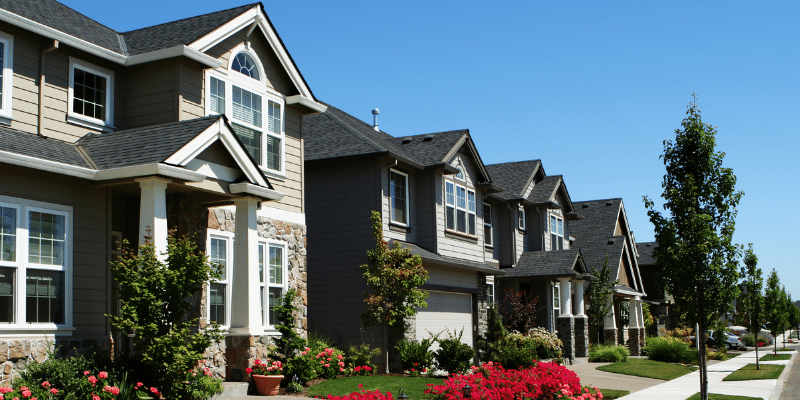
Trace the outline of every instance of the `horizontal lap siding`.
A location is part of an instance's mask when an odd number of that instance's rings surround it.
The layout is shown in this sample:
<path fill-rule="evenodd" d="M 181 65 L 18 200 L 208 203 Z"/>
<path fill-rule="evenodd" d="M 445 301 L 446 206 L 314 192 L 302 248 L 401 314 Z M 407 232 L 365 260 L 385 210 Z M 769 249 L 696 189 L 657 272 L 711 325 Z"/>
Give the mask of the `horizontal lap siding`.
<path fill-rule="evenodd" d="M 271 206 L 300 213 L 303 212 L 303 183 L 302 179 L 303 169 L 303 159 L 301 129 L 301 120 L 302 116 L 298 106 L 287 106 L 285 114 L 286 118 L 285 127 L 285 168 L 286 178 L 283 182 L 275 179 L 269 179 L 275 189 L 285 194 L 284 198 L 281 201 L 275 202 Z"/>
<path fill-rule="evenodd" d="M 176 67 L 174 62 L 156 62 L 128 68 L 129 77 L 126 89 L 127 123 L 129 128 L 172 122 L 176 120 Z"/>
<path fill-rule="evenodd" d="M 0 187 L 0 194 L 12 197 L 38 201 L 52 204 L 69 206 L 73 208 L 73 308 L 73 320 L 76 330 L 72 335 L 76 337 L 106 337 L 108 333 L 106 322 L 108 290 L 107 284 L 110 272 L 108 266 L 108 241 L 106 199 L 106 189 L 92 184 L 88 181 L 4 164 L 0 164 L 3 174 L 3 183 Z"/>
<path fill-rule="evenodd" d="M 384 235 L 388 239 L 395 239 L 410 242 L 416 242 L 417 237 L 416 231 L 419 226 L 420 222 L 417 218 L 417 213 L 416 208 L 419 201 L 417 188 L 419 181 L 419 177 L 416 171 L 401 165 L 393 168 L 389 167 L 381 169 L 381 211 Z M 389 229 L 391 214 L 391 203 L 389 181 L 389 171 L 393 169 L 406 174 L 408 177 L 409 195 L 408 193 L 409 211 L 408 219 L 411 229 L 409 232 L 401 232 Z"/>

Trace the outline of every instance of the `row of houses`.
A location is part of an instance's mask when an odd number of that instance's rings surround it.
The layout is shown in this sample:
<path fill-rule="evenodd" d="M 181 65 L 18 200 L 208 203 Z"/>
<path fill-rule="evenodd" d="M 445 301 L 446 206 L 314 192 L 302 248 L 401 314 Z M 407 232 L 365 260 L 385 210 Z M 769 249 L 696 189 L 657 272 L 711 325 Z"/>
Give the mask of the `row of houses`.
<path fill-rule="evenodd" d="M 584 294 L 591 267 L 599 268 L 608 255 L 612 273 L 619 279 L 604 330 L 606 341 L 630 344 L 636 353 L 642 335 L 641 302 L 645 293 L 637 260 L 639 252 L 621 199 L 572 202 L 562 176 L 546 174 L 541 160 L 484 165 L 468 130 L 395 137 L 315 98 L 260 2 L 127 32 L 117 32 L 53 0 L 7 0 L 0 3 L 0 338 L 3 380 L 32 360 L 43 360 L 53 338 L 64 352 L 95 345 L 123 347 L 125 339 L 112 330 L 105 315 L 117 313 L 118 304 L 108 263 L 120 255 L 120 242 L 143 243 L 145 235 L 163 252 L 169 232 L 197 235 L 200 245 L 222 269 L 222 278 L 205 286 L 194 313 L 205 323 L 217 322 L 227 336 L 206 353 L 216 375 L 238 381 L 254 359 L 266 357 L 266 345 L 277 334 L 272 306 L 287 289 L 297 289 L 304 305 L 295 318 L 299 333 L 314 331 L 342 344 L 367 342 L 380 347 L 383 331 L 362 328 L 364 282 L 358 269 L 371 246 L 369 211 L 381 211 L 385 237 L 421 256 L 427 271 L 428 308 L 419 310 L 407 335 L 415 340 L 444 330 L 464 330 L 463 340 L 471 345 L 486 328 L 486 310 L 507 289 L 532 291 L 541 301 L 541 323 L 562 338 L 568 358 L 586 354 L 588 339 Z"/>

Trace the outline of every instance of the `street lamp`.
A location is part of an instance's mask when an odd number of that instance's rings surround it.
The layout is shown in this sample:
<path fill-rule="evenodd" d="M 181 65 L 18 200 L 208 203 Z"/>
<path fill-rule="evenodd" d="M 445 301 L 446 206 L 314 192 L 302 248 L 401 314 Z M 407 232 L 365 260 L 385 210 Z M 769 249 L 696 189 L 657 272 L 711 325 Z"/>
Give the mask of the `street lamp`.
<path fill-rule="evenodd" d="M 400 394 L 398 396 L 398 400 L 408 400 L 410 397 L 404 393 L 404 390 L 401 386 L 400 390 Z"/>
<path fill-rule="evenodd" d="M 463 388 L 462 390 L 463 394 L 464 397 L 467 398 L 471 397 L 471 391 L 472 387 L 471 387 L 468 382 Z"/>

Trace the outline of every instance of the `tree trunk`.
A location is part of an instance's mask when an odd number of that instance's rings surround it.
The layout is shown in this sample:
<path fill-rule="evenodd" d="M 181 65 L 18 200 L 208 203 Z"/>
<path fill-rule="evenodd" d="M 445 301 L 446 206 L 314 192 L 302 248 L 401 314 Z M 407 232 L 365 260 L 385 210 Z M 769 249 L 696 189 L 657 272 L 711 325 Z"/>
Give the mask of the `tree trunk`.
<path fill-rule="evenodd" d="M 388 326 L 384 326 L 384 333 L 383 338 L 385 353 L 385 373 L 389 373 L 390 372 L 389 361 L 388 332 Z"/>
<path fill-rule="evenodd" d="M 698 297 L 699 301 L 698 308 L 698 331 L 696 335 L 697 341 L 699 345 L 699 356 L 701 387 L 701 400 L 708 400 L 708 382 L 707 375 L 706 352 L 706 340 L 705 336 L 706 326 L 706 317 L 705 308 L 703 300 L 703 294 L 698 290 Z"/>
<path fill-rule="evenodd" d="M 758 353 L 758 338 L 756 334 L 755 348 L 756 356 L 756 362 L 757 370 L 760 370 L 760 365 Z"/>

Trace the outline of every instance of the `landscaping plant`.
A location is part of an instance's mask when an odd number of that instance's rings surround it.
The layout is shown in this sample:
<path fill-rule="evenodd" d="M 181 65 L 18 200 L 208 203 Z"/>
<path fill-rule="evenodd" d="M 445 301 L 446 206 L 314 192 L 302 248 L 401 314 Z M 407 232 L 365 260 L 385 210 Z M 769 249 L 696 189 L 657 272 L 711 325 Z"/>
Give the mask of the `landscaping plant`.
<path fill-rule="evenodd" d="M 689 344 L 681 339 L 669 336 L 664 336 L 660 337 L 649 337 L 645 346 L 648 359 L 656 361 L 660 361 L 674 363 L 687 363 L 698 362 L 691 357 L 695 357 L 696 351 L 689 348 Z"/>
<path fill-rule="evenodd" d="M 287 380 L 296 375 L 303 382 L 313 379 L 317 376 L 312 365 L 311 356 L 303 358 L 311 349 L 307 347 L 308 341 L 300 336 L 295 329 L 295 322 L 296 314 L 300 309 L 299 304 L 299 297 L 295 289 L 290 289 L 280 298 L 279 303 L 274 309 L 277 316 L 276 329 L 282 334 L 272 340 L 274 345 L 269 352 L 269 358 L 282 362 Z M 304 350 L 306 353 L 301 354 Z"/>
<path fill-rule="evenodd" d="M 374 370 L 375 366 L 372 361 L 373 357 L 377 357 L 381 354 L 381 350 L 379 348 L 371 349 L 369 344 L 361 344 L 359 345 L 351 345 L 343 350 L 345 363 L 348 368 L 353 370 L 354 374 L 358 375 L 370 373 Z M 359 368 L 356 372 L 355 368 Z"/>
<path fill-rule="evenodd" d="M 604 321 L 606 317 L 612 309 L 612 304 L 608 301 L 613 292 L 614 286 L 620 282 L 612 278 L 608 266 L 608 256 L 606 256 L 603 264 L 599 272 L 593 265 L 591 269 L 591 275 L 598 279 L 589 281 L 587 289 L 588 305 L 586 312 L 589 324 L 596 327 L 597 335 L 597 339 L 596 343 L 601 343 L 602 339 Z"/>
<path fill-rule="evenodd" d="M 475 354 L 474 350 L 468 345 L 461 342 L 463 334 L 463 328 L 457 335 L 448 331 L 448 338 L 438 340 L 439 348 L 435 353 L 435 362 L 437 369 L 443 370 L 447 372 L 451 375 L 455 373 L 463 373 L 467 371 Z"/>
<path fill-rule="evenodd" d="M 762 293 L 763 286 L 762 271 L 757 265 L 758 259 L 753 250 L 752 242 L 745 252 L 744 260 L 744 265 L 741 272 L 743 278 L 742 287 L 743 289 L 740 303 L 747 326 L 752 335 L 757 335 L 765 321 L 764 302 L 764 297 Z M 758 353 L 758 347 L 753 336 L 746 335 L 740 338 L 745 346 L 755 347 L 756 355 L 756 368 L 760 369 Z"/>
<path fill-rule="evenodd" d="M 483 361 L 497 361 L 500 349 L 500 345 L 508 334 L 502 323 L 501 318 L 495 307 L 491 306 L 488 310 L 487 315 L 487 333 L 479 335 L 476 346 L 479 359 Z"/>
<path fill-rule="evenodd" d="M 627 361 L 630 355 L 629 349 L 624 346 L 614 345 L 591 345 L 589 353 L 589 362 L 622 362 Z"/>
<path fill-rule="evenodd" d="M 409 341 L 404 339 L 399 341 L 396 346 L 403 369 L 413 376 L 418 376 L 422 373 L 428 373 L 434 364 L 434 355 L 430 348 L 437 339 L 438 335 L 424 339 L 420 342 Z"/>
<path fill-rule="evenodd" d="M 531 329 L 537 326 L 539 309 L 538 305 L 538 297 L 532 295 L 529 291 L 525 290 L 518 292 L 511 289 L 506 289 L 498 309 L 503 324 L 506 329 L 510 331 L 526 332 Z"/>

